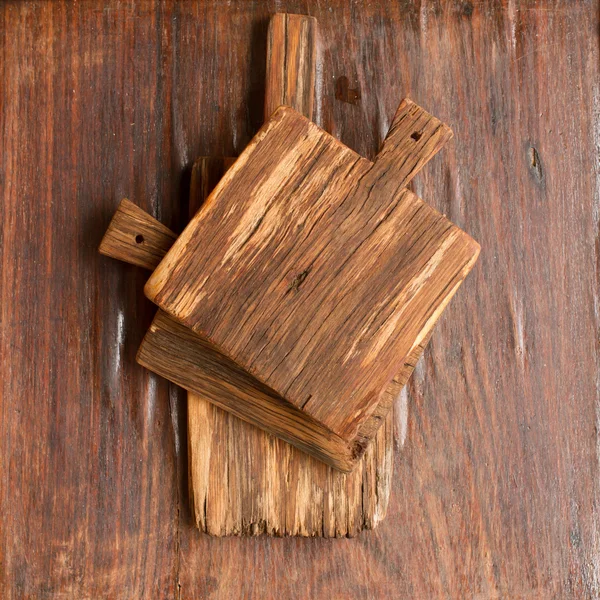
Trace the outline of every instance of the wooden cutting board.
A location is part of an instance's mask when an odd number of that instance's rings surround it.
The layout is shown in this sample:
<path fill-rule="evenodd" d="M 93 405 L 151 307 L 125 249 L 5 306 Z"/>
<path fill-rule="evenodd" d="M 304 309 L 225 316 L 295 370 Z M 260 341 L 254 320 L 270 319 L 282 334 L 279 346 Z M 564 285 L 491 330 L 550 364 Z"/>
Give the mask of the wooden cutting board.
<path fill-rule="evenodd" d="M 392 422 L 390 413 L 357 470 L 348 475 L 337 472 L 290 446 L 244 423 L 198 397 L 190 394 L 188 410 L 189 440 L 190 494 L 196 523 L 203 530 L 213 534 L 260 533 L 303 535 L 352 535 L 364 528 L 374 527 L 385 515 L 392 467 Z M 124 202 L 117 214 L 105 239 L 107 254 L 153 269 L 176 236 L 133 205 Z M 226 167 L 222 159 L 202 159 L 193 168 L 190 210 L 200 204 Z M 306 47 L 307 25 L 298 16 L 276 15 L 270 26 L 270 40 L 285 39 L 288 46 L 296 44 Z M 427 337 L 407 360 L 384 395 L 389 406 L 407 380 L 427 341 Z M 298 97 L 305 103 L 311 95 L 297 92 L 302 86 L 287 86 L 296 96 L 295 105 L 300 107 Z M 293 64 L 286 69 L 277 67 L 270 72 L 289 74 L 295 68 Z M 267 101 L 274 96 L 268 90 L 276 87 L 267 83 Z M 270 105 L 275 106 L 280 102 L 276 98 Z M 298 56 L 298 52 L 288 52 L 290 56 Z M 281 472 L 280 465 L 286 465 L 285 472 Z M 150 256 L 143 257 L 146 247 Z M 269 50 L 269 56 L 277 55 Z"/>
<path fill-rule="evenodd" d="M 341 470 L 350 471 L 357 463 L 382 422 L 381 398 L 406 359 L 422 342 L 473 265 L 479 253 L 479 244 L 404 187 L 452 134 L 446 126 L 407 99 L 399 107 L 383 147 L 374 163 L 362 158 L 291 108 L 280 107 L 232 166 L 154 272 L 145 287 L 146 295 L 164 310 L 158 314 L 139 349 L 138 362 L 193 392 L 203 393 L 212 402 Z"/>

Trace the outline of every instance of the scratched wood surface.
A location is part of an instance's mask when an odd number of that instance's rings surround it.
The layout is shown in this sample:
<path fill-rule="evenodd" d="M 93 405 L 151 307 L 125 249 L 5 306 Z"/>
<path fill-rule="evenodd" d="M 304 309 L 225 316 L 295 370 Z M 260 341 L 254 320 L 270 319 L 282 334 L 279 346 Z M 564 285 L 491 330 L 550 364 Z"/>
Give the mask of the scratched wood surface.
<path fill-rule="evenodd" d="M 84 3 L 4 3 L 0 8 L 0 187 L 2 192 L 0 308 L 0 590 L 5 598 L 595 598 L 600 594 L 598 441 L 599 171 L 598 4 L 594 2 L 373 2 L 369 3 L 263 2 L 130 4 L 91 1 Z M 375 156 L 399 96 L 408 95 L 450 124 L 456 138 L 413 184 L 420 197 L 435 197 L 434 205 L 483 244 L 480 262 L 441 321 L 398 406 L 395 474 L 388 516 L 378 529 L 351 540 L 210 538 L 194 529 L 188 507 L 184 396 L 135 365 L 134 352 L 154 312 L 142 295 L 144 272 L 99 258 L 96 249 L 118 199 L 129 196 L 174 230 L 183 222 L 191 163 L 199 155 L 236 155 L 262 122 L 262 87 L 264 58 L 267 15 L 276 10 L 307 12 L 319 18 L 322 64 L 315 118 L 351 148 L 369 157 Z"/>

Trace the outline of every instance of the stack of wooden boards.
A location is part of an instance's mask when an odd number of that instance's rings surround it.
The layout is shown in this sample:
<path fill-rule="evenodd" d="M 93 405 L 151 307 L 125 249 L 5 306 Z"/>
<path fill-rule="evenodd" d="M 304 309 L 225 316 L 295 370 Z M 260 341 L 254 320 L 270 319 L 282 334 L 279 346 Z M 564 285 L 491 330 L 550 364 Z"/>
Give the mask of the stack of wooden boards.
<path fill-rule="evenodd" d="M 310 122 L 314 91 L 316 22 L 307 16 L 276 15 L 269 26 L 266 115 L 270 118 L 237 161 L 203 160 L 195 165 L 191 197 L 195 208 L 208 198 L 179 238 L 131 203 L 123 201 L 101 245 L 101 252 L 154 270 L 144 291 L 160 308 L 138 352 L 139 363 L 189 390 L 190 487 L 196 522 L 202 529 L 218 535 L 237 532 L 314 535 L 351 535 L 375 524 L 385 512 L 388 490 L 378 490 L 379 469 L 391 471 L 391 405 L 424 348 L 436 320 L 476 260 L 479 248 L 475 241 L 405 188 L 412 178 L 452 135 L 448 127 L 408 100 L 402 102 L 375 163 L 362 158 Z M 216 412 L 207 401 L 230 413 Z M 207 441 L 205 433 L 207 423 L 213 437 Z M 235 428 L 245 435 L 231 436 Z M 232 479 L 223 479 L 224 468 Z"/>

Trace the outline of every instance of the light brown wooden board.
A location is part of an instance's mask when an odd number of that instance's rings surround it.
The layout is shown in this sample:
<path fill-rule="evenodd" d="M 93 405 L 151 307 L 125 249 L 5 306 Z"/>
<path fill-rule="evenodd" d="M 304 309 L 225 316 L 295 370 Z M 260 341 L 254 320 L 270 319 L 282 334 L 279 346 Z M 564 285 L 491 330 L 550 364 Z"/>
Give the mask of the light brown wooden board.
<path fill-rule="evenodd" d="M 350 471 L 366 448 L 380 420 L 372 419 L 382 394 L 407 357 L 425 337 L 473 265 L 479 253 L 479 244 L 404 187 L 452 134 L 446 126 L 407 99 L 399 107 L 383 147 L 374 164 L 357 155 L 292 109 L 281 107 L 256 136 L 210 196 L 146 283 L 145 294 L 176 319 L 209 341 L 211 358 L 195 370 L 175 342 L 176 335 L 162 317 L 150 327 L 138 354 L 139 363 L 195 392 L 215 383 L 212 350 L 231 358 L 258 382 L 236 393 L 237 374 L 229 383 L 230 394 L 221 396 L 219 405 L 294 444 L 340 470 Z M 161 353 L 161 342 L 177 355 Z"/>

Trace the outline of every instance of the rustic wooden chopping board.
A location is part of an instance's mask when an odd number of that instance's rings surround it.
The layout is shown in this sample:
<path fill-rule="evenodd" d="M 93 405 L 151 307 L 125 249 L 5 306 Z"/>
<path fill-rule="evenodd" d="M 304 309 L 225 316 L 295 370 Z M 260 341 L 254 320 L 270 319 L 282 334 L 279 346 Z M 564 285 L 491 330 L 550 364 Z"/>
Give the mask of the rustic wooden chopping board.
<path fill-rule="evenodd" d="M 359 460 L 382 421 L 381 397 L 405 361 L 427 335 L 479 255 L 479 244 L 404 187 L 452 134 L 446 126 L 407 99 L 399 107 L 383 147 L 374 163 L 362 158 L 291 108 L 279 108 L 234 164 L 153 273 L 145 287 L 146 295 L 164 310 L 157 315 L 139 350 L 138 361 L 148 368 L 291 443 L 342 471 L 350 471 Z"/>

